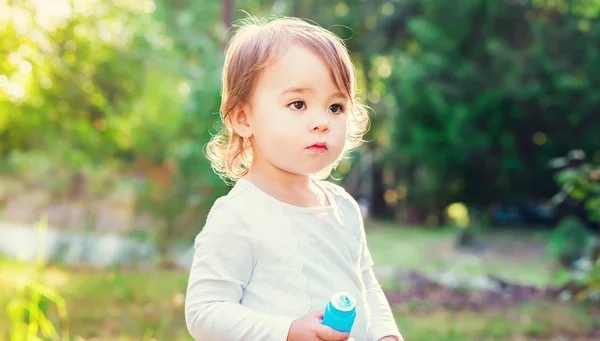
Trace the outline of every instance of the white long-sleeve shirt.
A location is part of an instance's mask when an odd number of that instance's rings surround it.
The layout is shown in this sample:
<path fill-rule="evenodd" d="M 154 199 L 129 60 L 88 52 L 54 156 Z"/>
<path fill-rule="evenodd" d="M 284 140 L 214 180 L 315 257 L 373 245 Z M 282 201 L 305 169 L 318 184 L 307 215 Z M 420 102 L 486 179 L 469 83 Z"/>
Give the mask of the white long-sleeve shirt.
<path fill-rule="evenodd" d="M 207 218 L 206 224 L 195 240 L 195 252 L 190 274 L 185 304 L 185 317 L 189 332 L 197 341 L 286 341 L 292 321 L 314 310 L 324 308 L 335 291 L 347 291 L 357 299 L 357 314 L 355 323 L 350 334 L 357 341 L 376 341 L 389 334 L 402 340 L 388 303 L 372 270 L 373 262 L 366 241 L 363 222 L 358 205 L 342 187 L 323 181 L 316 183 L 323 189 L 329 200 L 330 206 L 309 208 L 294 206 L 280 201 L 269 195 L 247 180 L 243 179 L 238 181 L 229 193 L 215 202 Z"/>

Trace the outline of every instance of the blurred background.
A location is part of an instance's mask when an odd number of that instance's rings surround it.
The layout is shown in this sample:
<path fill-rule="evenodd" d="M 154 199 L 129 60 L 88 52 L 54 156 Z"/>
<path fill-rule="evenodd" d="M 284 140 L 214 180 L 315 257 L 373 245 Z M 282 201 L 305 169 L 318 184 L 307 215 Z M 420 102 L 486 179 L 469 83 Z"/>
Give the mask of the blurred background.
<path fill-rule="evenodd" d="M 365 214 L 368 243 L 376 263 L 376 271 L 406 340 L 600 340 L 600 250 L 598 241 L 600 209 L 600 3 L 596 0 L 194 0 L 0 0 L 0 308 L 0 340 L 190 340 L 182 315 L 193 241 L 215 199 L 230 190 L 213 172 L 203 154 L 204 146 L 219 127 L 220 79 L 224 48 L 235 21 L 252 16 L 294 16 L 309 19 L 344 38 L 356 66 L 361 99 L 372 108 L 369 142 L 336 169 L 331 180 L 344 186 L 360 203 Z"/>

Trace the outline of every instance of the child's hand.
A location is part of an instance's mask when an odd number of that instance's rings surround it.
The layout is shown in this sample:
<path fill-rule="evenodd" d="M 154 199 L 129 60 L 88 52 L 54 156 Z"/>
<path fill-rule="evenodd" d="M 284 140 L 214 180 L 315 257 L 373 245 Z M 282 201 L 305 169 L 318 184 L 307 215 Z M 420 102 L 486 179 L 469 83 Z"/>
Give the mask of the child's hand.
<path fill-rule="evenodd" d="M 324 309 L 310 312 L 304 316 L 293 321 L 288 334 L 287 341 L 353 341 L 350 337 L 348 333 L 338 331 L 327 326 L 321 323 L 324 311 Z"/>

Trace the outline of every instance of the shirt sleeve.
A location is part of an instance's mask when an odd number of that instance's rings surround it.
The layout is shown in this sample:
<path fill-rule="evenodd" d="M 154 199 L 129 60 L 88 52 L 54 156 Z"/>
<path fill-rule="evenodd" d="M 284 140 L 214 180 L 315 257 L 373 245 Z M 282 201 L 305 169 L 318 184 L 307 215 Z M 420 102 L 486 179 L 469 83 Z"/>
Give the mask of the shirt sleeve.
<path fill-rule="evenodd" d="M 245 286 L 249 282 L 257 254 L 256 245 L 253 234 L 243 222 L 241 218 L 223 199 L 219 199 L 213 207 L 201 232 L 197 235 L 194 245 L 195 249 L 188 284 L 185 303 L 185 320 L 189 332 L 196 341 L 254 340 L 261 341 L 286 341 L 293 319 L 285 317 L 265 314 L 254 311 L 240 304 Z"/>
<path fill-rule="evenodd" d="M 367 302 L 371 313 L 370 318 L 370 341 L 377 341 L 386 336 L 394 336 L 399 341 L 403 340 L 395 321 L 390 305 L 379 283 L 374 274 L 373 269 L 374 262 L 369 251 L 364 230 L 361 222 L 361 257 L 360 264 L 363 282 L 365 286 Z"/>

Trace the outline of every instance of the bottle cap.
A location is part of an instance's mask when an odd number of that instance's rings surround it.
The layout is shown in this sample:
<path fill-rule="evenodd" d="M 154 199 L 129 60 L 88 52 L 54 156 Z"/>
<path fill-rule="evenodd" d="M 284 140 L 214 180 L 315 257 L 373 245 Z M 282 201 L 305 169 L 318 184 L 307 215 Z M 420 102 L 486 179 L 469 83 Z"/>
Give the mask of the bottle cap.
<path fill-rule="evenodd" d="M 331 300 L 331 302 L 335 309 L 339 310 L 340 311 L 350 311 L 354 309 L 355 307 L 355 300 L 353 296 L 346 292 L 338 292 L 334 294 L 333 293 Z"/>

